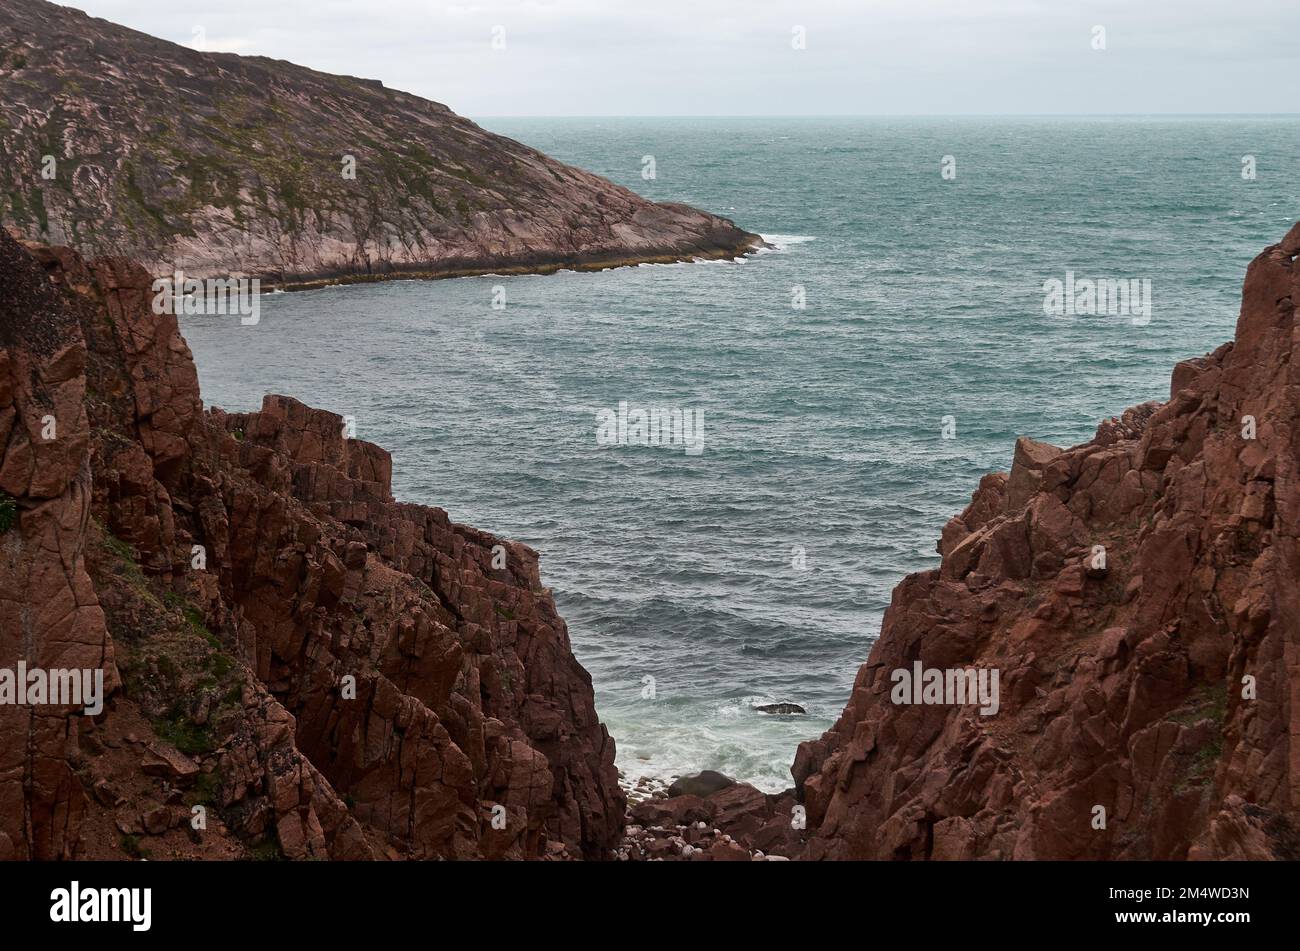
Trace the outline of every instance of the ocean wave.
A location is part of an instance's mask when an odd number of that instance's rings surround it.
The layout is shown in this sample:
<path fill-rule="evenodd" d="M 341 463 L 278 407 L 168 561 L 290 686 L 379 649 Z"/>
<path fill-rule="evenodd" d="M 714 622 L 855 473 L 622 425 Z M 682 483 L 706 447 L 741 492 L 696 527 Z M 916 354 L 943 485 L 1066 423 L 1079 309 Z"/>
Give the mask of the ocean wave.
<path fill-rule="evenodd" d="M 777 234 L 760 234 L 761 238 L 777 250 L 783 251 L 794 245 L 810 242 L 816 240 L 816 236 Z M 765 250 L 769 251 L 773 249 L 760 249 L 760 253 Z"/>

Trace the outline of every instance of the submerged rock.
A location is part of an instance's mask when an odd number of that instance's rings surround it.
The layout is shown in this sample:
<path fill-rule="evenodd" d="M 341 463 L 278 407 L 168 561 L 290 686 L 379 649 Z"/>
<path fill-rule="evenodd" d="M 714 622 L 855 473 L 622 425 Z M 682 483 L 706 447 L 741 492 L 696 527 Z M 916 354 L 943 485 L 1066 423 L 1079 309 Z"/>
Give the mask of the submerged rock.
<path fill-rule="evenodd" d="M 801 706 L 795 703 L 783 702 L 770 704 L 760 705 L 753 707 L 756 711 L 767 714 L 784 715 L 804 715 L 807 711 Z"/>

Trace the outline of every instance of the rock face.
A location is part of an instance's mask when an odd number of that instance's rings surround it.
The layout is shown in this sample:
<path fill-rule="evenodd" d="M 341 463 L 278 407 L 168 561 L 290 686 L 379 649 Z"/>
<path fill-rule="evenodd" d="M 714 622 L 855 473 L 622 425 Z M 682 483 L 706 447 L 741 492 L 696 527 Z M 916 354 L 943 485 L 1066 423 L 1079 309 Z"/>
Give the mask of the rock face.
<path fill-rule="evenodd" d="M 248 276 L 288 284 L 324 279 L 371 279 L 397 273 L 423 276 L 609 266 L 638 262 L 734 257 L 762 243 L 724 219 L 681 205 L 653 203 L 609 182 L 482 129 L 438 104 L 361 79 L 324 74 L 281 61 L 191 50 L 40 0 L 0 0 L 0 223 L 16 227 L 26 238 L 75 247 L 89 255 L 125 255 L 139 259 L 156 277 L 180 267 L 192 277 Z"/>
<path fill-rule="evenodd" d="M 111 697 L 95 719 L 72 709 L 0 705 L 0 850 L 9 858 L 120 857 L 122 853 L 198 857 L 280 854 L 292 858 L 461 858 L 606 857 L 621 837 L 625 805 L 614 765 L 614 745 L 595 714 L 590 678 L 571 654 L 566 628 L 539 576 L 536 551 L 449 521 L 444 511 L 392 500 L 389 455 L 377 446 L 345 437 L 342 418 L 280 396 L 267 397 L 260 413 L 204 412 L 194 366 L 173 316 L 152 314 L 149 274 L 122 258 L 85 262 L 67 248 L 23 247 L 0 233 L 0 516 L 7 504 L 15 515 L 0 538 L 0 664 L 102 669 Z M 206 827 L 193 825 L 202 805 Z"/>
<path fill-rule="evenodd" d="M 0 442 L 4 447 L 0 478 L 0 665 L 14 672 L 19 661 L 40 669 L 93 669 L 106 673 L 106 684 L 117 683 L 112 644 L 80 552 L 91 505 L 88 416 L 84 405 L 86 344 L 78 323 L 42 276 L 36 263 L 1 234 L 6 257 L 0 268 Z M 75 833 L 85 807 L 85 796 L 66 755 L 78 743 L 78 721 L 72 707 L 16 705 L 11 696 L 0 711 L 0 859 L 72 857 L 76 848 Z"/>
<path fill-rule="evenodd" d="M 1065 450 L 1021 439 L 1010 473 L 985 477 L 967 509 L 943 531 L 941 568 L 908 577 L 896 588 L 878 639 L 837 724 L 820 739 L 801 745 L 793 770 L 811 835 L 802 857 L 813 859 L 1300 859 L 1300 371 L 1299 224 L 1280 243 L 1265 250 L 1248 268 L 1235 342 L 1175 368 L 1168 403 L 1139 406 L 1101 425 L 1093 441 Z M 893 671 L 983 668 L 1000 672 L 1000 709 L 985 717 L 975 705 L 895 703 Z"/>

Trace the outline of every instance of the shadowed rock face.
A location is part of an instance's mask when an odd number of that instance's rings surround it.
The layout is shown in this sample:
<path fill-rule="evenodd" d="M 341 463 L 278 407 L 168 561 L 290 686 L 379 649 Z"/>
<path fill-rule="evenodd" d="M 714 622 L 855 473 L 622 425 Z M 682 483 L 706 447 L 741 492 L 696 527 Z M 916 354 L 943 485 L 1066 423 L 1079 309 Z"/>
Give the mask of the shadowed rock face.
<path fill-rule="evenodd" d="M 376 445 L 345 438 L 341 417 L 272 395 L 257 414 L 204 413 L 194 366 L 173 316 L 151 314 L 150 276 L 137 264 L 116 258 L 87 263 L 66 248 L 22 247 L 0 233 L 0 489 L 13 499 L 19 515 L 0 541 L 0 666 L 102 667 L 114 696 L 96 721 L 67 709 L 0 706 L 0 847 L 5 857 L 120 857 L 124 842 L 165 857 L 231 857 L 268 847 L 291 858 L 600 857 L 619 839 L 625 806 L 614 766 L 614 746 L 595 714 L 590 678 L 572 656 L 565 626 L 539 576 L 534 550 L 449 521 L 444 511 L 392 500 L 390 456 Z M 194 803 L 209 807 L 209 829 L 196 837 L 187 832 Z M 42 439 L 42 420 L 57 417 L 57 439 Z"/>
<path fill-rule="evenodd" d="M 21 661 L 34 669 L 103 669 L 109 686 L 116 683 L 112 644 L 80 551 L 91 503 L 88 420 L 84 405 L 86 345 L 77 320 L 64 308 L 57 292 L 45 281 L 36 262 L 0 233 L 5 255 L 0 265 L 0 445 L 4 445 L 0 474 L 0 501 L 9 513 L 0 540 L 0 666 L 14 672 Z M 0 709 L 0 859 L 68 858 L 75 852 L 75 837 L 67 833 L 81 822 L 85 798 L 66 756 L 78 741 L 78 722 L 71 707 L 17 705 L 10 699 Z"/>
<path fill-rule="evenodd" d="M 324 74 L 282 61 L 191 50 L 40 0 L 0 0 L 0 220 L 30 239 L 73 246 L 89 255 L 111 254 L 137 257 L 156 276 L 180 267 L 193 277 L 240 275 L 287 283 L 327 279 L 364 279 L 397 273 L 433 276 L 473 272 L 607 266 L 637 262 L 736 256 L 762 243 L 727 220 L 682 205 L 654 203 L 597 176 L 557 162 L 516 142 L 491 134 L 436 103 L 383 87 L 379 82 Z M 53 179 L 41 178 L 47 154 L 55 159 Z M 355 178 L 344 177 L 344 156 L 355 158 Z"/>
<path fill-rule="evenodd" d="M 967 509 L 942 532 L 942 568 L 910 576 L 896 588 L 879 637 L 838 723 L 819 740 L 801 745 L 793 770 L 810 824 L 804 858 L 1205 859 L 1300 858 L 1300 594 L 1300 369 L 1297 361 L 1300 231 L 1298 224 L 1281 243 L 1265 250 L 1248 268 L 1235 342 L 1175 368 L 1169 403 L 1139 406 L 1101 425 L 1093 441 L 1066 451 L 1021 439 L 1011 473 L 985 477 Z M 892 672 L 920 661 L 926 669 L 980 667 L 1000 670 L 1000 711 L 984 717 L 973 707 L 892 703 Z M 1105 829 L 1096 828 L 1097 806 L 1105 809 Z"/>

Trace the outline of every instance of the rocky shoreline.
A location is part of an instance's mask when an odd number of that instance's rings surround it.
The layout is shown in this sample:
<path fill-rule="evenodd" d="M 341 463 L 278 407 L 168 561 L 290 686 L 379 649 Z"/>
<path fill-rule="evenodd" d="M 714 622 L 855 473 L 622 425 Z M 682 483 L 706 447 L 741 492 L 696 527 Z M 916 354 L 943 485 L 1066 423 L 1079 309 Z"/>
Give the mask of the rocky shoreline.
<path fill-rule="evenodd" d="M 750 235 L 740 238 L 735 244 L 716 248 L 650 253 L 638 256 L 600 256 L 539 261 L 517 258 L 450 263 L 436 270 L 398 267 L 380 274 L 340 272 L 279 283 L 273 279 L 260 281 L 263 291 L 283 290 L 287 292 L 313 290 L 331 286 L 377 283 L 394 280 L 438 280 L 467 277 L 498 276 L 549 275 L 564 271 L 591 272 L 651 264 L 667 265 L 722 260 L 734 260 L 771 246 L 760 236 Z"/>
<path fill-rule="evenodd" d="M 803 840 L 797 829 L 799 812 L 792 790 L 778 795 L 765 794 L 754 787 L 709 770 L 692 776 L 671 778 L 671 782 L 643 776 L 632 782 L 620 773 L 620 781 L 629 805 L 622 841 L 612 854 L 617 861 L 788 861 L 802 849 Z"/>

